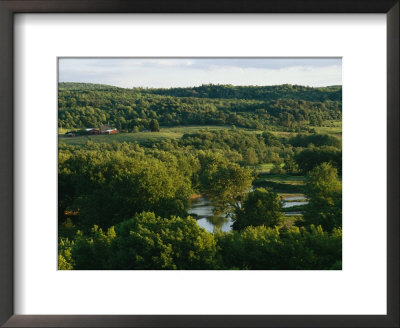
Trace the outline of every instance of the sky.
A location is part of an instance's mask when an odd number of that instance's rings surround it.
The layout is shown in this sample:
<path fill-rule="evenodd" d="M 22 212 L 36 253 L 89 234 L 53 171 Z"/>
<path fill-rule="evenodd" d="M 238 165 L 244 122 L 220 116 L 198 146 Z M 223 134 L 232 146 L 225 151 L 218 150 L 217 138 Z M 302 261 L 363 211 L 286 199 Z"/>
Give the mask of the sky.
<path fill-rule="evenodd" d="M 199 86 L 203 84 L 210 84 L 255 85 L 262 86 L 266 85 L 295 84 L 315 87 L 319 86 L 342 85 L 342 63 L 341 58 L 59 58 L 59 82 L 75 82 L 98 83 L 128 88 L 137 87 L 149 87 L 162 88 Z"/>

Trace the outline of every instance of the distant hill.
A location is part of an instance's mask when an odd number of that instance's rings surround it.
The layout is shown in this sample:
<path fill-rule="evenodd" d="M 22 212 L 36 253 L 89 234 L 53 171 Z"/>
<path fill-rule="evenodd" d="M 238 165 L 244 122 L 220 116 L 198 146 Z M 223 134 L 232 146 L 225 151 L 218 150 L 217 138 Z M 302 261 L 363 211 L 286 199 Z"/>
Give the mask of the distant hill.
<path fill-rule="evenodd" d="M 58 87 L 59 85 L 59 90 L 80 91 L 91 90 L 95 90 L 99 91 L 99 90 L 103 91 L 112 90 L 123 90 L 123 88 L 108 85 L 102 84 L 83 83 L 69 82 L 59 82 Z"/>
<path fill-rule="evenodd" d="M 59 83 L 58 102 L 59 120 L 59 127 L 70 129 L 74 128 L 95 127 L 109 122 L 112 126 L 122 130 L 134 131 L 148 129 L 151 121 L 156 120 L 163 126 L 190 125 L 233 125 L 246 128 L 262 130 L 272 130 L 277 129 L 291 131 L 308 131 L 311 126 L 322 126 L 324 121 L 340 121 L 342 116 L 342 86 L 335 86 L 316 88 L 294 85 L 263 86 L 202 85 L 198 87 L 161 89 L 153 88 L 121 88 L 102 84 L 76 83 Z"/>
<path fill-rule="evenodd" d="M 178 97 L 191 97 L 200 98 L 247 99 L 268 100 L 287 99 L 317 101 L 324 101 L 328 100 L 335 101 L 342 101 L 342 86 L 314 87 L 287 84 L 271 86 L 244 86 L 222 85 L 207 84 L 196 87 L 174 88 L 124 88 L 108 85 L 87 83 L 59 82 L 59 90 L 81 91 L 88 90 L 108 91 L 107 90 L 131 91 L 139 93 L 163 95 Z"/>
<path fill-rule="evenodd" d="M 320 87 L 316 88 L 297 85 L 292 85 L 288 84 L 272 86 L 245 86 L 217 85 L 210 84 L 197 87 L 185 88 L 153 89 L 154 88 L 144 89 L 138 88 L 133 90 L 145 93 L 183 97 L 215 98 L 234 99 L 232 98 L 243 99 L 272 100 L 283 99 L 305 100 L 314 101 L 324 101 L 328 100 L 335 101 L 341 101 L 342 97 L 342 87 L 338 86 Z"/>

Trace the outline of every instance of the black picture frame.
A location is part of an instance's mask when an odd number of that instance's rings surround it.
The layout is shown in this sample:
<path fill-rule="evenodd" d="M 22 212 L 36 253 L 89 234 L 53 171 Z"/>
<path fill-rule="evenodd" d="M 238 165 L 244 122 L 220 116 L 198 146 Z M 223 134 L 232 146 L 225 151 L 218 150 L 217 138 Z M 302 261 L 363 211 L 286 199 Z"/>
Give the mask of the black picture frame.
<path fill-rule="evenodd" d="M 0 192 L 0 324 L 6 327 L 399 327 L 399 152 L 399 0 L 213 0 L 192 1 L 178 0 L 13 0 L 0 0 Z M 119 315 L 115 316 L 87 315 L 14 315 L 13 280 L 13 176 L 14 172 L 13 115 L 13 17 L 15 13 L 385 13 L 387 17 L 387 315 L 293 315 L 289 316 L 275 315 L 234 316 L 226 315 L 158 315 Z"/>

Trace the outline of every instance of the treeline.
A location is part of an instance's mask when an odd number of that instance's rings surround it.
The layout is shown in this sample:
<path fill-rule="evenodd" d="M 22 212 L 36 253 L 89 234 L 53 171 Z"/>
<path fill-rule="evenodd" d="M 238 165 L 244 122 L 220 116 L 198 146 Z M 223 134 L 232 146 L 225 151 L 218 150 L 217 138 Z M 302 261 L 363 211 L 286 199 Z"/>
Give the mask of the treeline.
<path fill-rule="evenodd" d="M 318 87 L 309 87 L 298 85 L 287 84 L 271 86 L 243 86 L 223 85 L 207 84 L 197 87 L 175 88 L 164 89 L 146 88 L 133 88 L 139 92 L 180 97 L 218 98 L 233 99 L 231 98 L 244 99 L 271 100 L 285 99 L 314 101 L 319 102 L 323 102 L 328 100 L 341 102 L 342 98 L 342 86 Z"/>
<path fill-rule="evenodd" d="M 85 235 L 79 232 L 74 240 L 62 239 L 59 245 L 59 270 L 150 270 L 171 269 L 195 270 L 228 269 L 283 270 L 306 270 L 341 269 L 342 233 L 340 228 L 329 233 L 313 226 L 309 229 L 294 227 L 286 231 L 262 226 L 250 226 L 242 231 L 233 231 L 229 233 L 212 234 L 199 227 L 194 219 L 175 217 L 169 219 L 157 217 L 153 213 L 143 212 L 110 228 L 106 232 L 95 226 Z"/>
<path fill-rule="evenodd" d="M 153 119 L 163 126 L 190 125 L 234 125 L 241 127 L 260 130 L 281 128 L 290 131 L 310 131 L 310 125 L 320 126 L 326 121 L 335 121 L 340 120 L 342 116 L 341 87 L 313 88 L 299 86 L 249 87 L 216 86 L 212 85 L 195 88 L 173 89 L 126 89 L 101 85 L 81 83 L 59 83 L 58 100 L 59 115 L 58 122 L 59 127 L 71 129 L 77 129 L 87 127 L 96 127 L 102 124 L 110 123 L 113 127 L 131 132 L 148 129 Z"/>

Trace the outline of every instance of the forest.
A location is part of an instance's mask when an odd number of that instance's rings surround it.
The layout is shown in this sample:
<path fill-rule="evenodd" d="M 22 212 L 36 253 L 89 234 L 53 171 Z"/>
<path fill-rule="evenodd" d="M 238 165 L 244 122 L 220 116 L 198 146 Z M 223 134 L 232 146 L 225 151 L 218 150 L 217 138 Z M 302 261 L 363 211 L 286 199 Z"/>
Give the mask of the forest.
<path fill-rule="evenodd" d="M 65 270 L 308 270 L 342 270 L 342 150 L 341 127 L 342 109 L 341 86 L 315 88 L 293 85 L 259 86 L 204 85 L 198 87 L 161 89 L 145 88 L 128 89 L 90 83 L 59 83 L 58 98 L 58 270 Z M 88 130 L 105 124 L 120 131 L 114 135 L 89 135 Z"/>
<path fill-rule="evenodd" d="M 58 125 L 67 129 L 98 126 L 102 122 L 108 122 L 120 130 L 131 132 L 148 129 L 151 121 L 156 119 L 161 126 L 198 125 L 234 125 L 238 127 L 263 130 L 271 130 L 282 129 L 289 131 L 299 132 L 303 131 L 310 132 L 310 125 L 322 126 L 324 121 L 341 121 L 341 87 L 311 88 L 287 85 L 266 87 L 239 87 L 215 85 L 204 86 L 197 88 L 167 89 L 126 89 L 101 85 L 91 85 L 79 83 L 60 83 L 58 94 Z"/>

